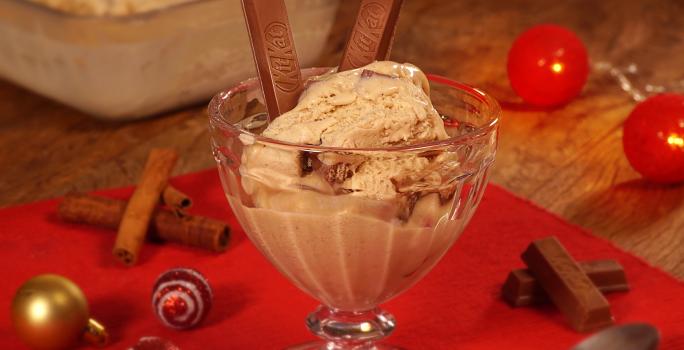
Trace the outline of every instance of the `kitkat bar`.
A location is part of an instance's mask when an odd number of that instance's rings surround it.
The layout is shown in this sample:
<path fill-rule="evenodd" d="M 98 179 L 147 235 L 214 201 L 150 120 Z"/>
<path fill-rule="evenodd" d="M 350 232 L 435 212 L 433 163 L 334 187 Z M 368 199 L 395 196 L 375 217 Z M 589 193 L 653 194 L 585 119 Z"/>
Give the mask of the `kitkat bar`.
<path fill-rule="evenodd" d="M 573 329 L 582 332 L 589 331 L 612 325 L 614 321 L 608 302 L 591 280 L 555 237 L 550 237 L 533 241 L 522 255 L 522 259 L 555 305 L 565 316 Z"/>
<path fill-rule="evenodd" d="M 272 119 L 292 109 L 296 104 L 303 88 L 301 74 L 285 4 L 283 0 L 242 0 L 242 5 L 254 58 L 269 116 Z"/>
<path fill-rule="evenodd" d="M 339 68 L 339 72 L 362 67 L 376 61 L 382 61 L 388 59 L 401 6 L 403 0 L 362 0 L 357 15 L 355 23 L 345 47 Z"/>
<path fill-rule="evenodd" d="M 502 288 L 502 296 L 505 301 L 512 306 L 516 307 L 533 305 L 549 302 L 548 296 L 528 269 L 517 269 L 510 272 Z M 594 260 L 592 261 L 579 262 L 580 267 L 602 293 L 625 291 L 630 290 L 623 267 L 616 260 Z"/>

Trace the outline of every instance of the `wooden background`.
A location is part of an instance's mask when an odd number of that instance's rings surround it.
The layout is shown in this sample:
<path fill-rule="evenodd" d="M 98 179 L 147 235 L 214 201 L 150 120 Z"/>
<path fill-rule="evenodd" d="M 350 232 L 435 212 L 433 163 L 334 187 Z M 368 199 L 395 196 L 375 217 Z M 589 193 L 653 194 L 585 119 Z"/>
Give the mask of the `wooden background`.
<path fill-rule="evenodd" d="M 684 2 L 659 0 L 628 1 L 610 0 L 547 1 L 543 0 L 465 0 L 451 1 L 405 0 L 392 57 L 396 61 L 409 61 L 428 71 L 457 79 L 482 88 L 495 96 L 504 106 L 499 152 L 492 180 L 519 195 L 525 197 L 572 222 L 585 227 L 680 278 L 684 278 L 684 186 L 659 186 L 645 182 L 629 167 L 621 147 L 622 123 L 635 104 L 606 73 L 593 71 L 581 96 L 565 107 L 549 111 L 530 109 L 521 104 L 509 87 L 505 73 L 506 54 L 514 38 L 527 27 L 540 23 L 557 23 L 571 28 L 586 42 L 593 63 L 605 61 L 618 65 L 639 64 L 638 83 L 672 83 L 684 79 Z M 61 195 L 72 190 L 87 190 L 133 184 L 141 170 L 147 152 L 151 147 L 172 146 L 181 151 L 182 158 L 175 172 L 180 174 L 215 166 L 209 148 L 205 104 L 148 120 L 124 123 L 103 122 L 0 80 L 0 207 Z M 335 65 L 356 11 L 356 1 L 343 1 L 334 26 L 335 30 L 319 65 Z"/>

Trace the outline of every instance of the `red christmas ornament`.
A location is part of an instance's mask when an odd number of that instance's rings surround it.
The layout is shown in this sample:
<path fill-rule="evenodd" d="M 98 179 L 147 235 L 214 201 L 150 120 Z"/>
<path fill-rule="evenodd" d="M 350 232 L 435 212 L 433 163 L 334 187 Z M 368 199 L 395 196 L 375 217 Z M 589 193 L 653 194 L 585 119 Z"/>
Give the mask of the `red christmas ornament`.
<path fill-rule="evenodd" d="M 507 70 L 510 83 L 515 92 L 526 102 L 532 105 L 547 107 L 560 105 L 568 102 L 580 93 L 587 80 L 589 69 L 589 63 L 586 49 L 581 40 L 572 31 L 556 25 L 545 24 L 532 27 L 520 35 L 513 44 L 508 54 Z"/>
<path fill-rule="evenodd" d="M 159 276 L 154 286 L 152 299 L 152 303 L 155 313 L 162 323 L 169 327 L 179 329 L 186 329 L 194 327 L 204 319 L 210 310 L 212 303 L 212 291 L 206 279 L 196 270 L 185 268 L 176 268 L 168 271 Z"/>
<path fill-rule="evenodd" d="M 675 183 L 684 181 L 684 95 L 676 94 L 660 94 L 651 97 L 638 104 L 630 114 L 624 124 L 623 141 L 624 152 L 632 167 L 645 178 L 658 183 Z"/>
<path fill-rule="evenodd" d="M 132 347 L 128 348 L 128 350 L 180 350 L 180 348 L 170 341 L 162 338 L 151 336 L 140 338 L 137 344 Z"/>

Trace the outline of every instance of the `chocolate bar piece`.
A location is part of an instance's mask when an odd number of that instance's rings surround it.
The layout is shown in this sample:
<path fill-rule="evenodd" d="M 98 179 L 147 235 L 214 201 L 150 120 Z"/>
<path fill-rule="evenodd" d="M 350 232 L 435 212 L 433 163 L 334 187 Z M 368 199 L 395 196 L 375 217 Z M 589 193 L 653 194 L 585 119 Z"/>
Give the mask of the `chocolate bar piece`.
<path fill-rule="evenodd" d="M 285 4 L 283 0 L 242 0 L 243 9 L 257 70 L 259 77 L 269 116 L 272 119 L 292 109 L 296 104 L 303 88 L 303 84 L 299 65 Z"/>
<path fill-rule="evenodd" d="M 522 255 L 522 259 L 555 305 L 565 316 L 572 327 L 577 331 L 584 332 L 612 325 L 614 322 L 609 303 L 590 279 L 555 237 L 549 237 L 532 242 Z"/>
<path fill-rule="evenodd" d="M 514 307 L 526 306 L 545 303 L 549 301 L 548 297 L 543 289 L 537 282 L 536 278 L 526 269 L 517 269 L 510 272 L 502 288 L 502 297 L 509 304 Z M 580 267 L 603 294 L 612 292 L 625 291 L 629 290 L 629 286 L 625 274 L 623 267 L 615 260 L 592 260 L 594 261 L 579 262 Z"/>
<path fill-rule="evenodd" d="M 382 61 L 388 59 L 401 6 L 403 0 L 362 0 L 357 15 L 356 21 L 344 50 L 342 60 L 338 71 L 343 71 L 358 68 L 376 61 Z"/>

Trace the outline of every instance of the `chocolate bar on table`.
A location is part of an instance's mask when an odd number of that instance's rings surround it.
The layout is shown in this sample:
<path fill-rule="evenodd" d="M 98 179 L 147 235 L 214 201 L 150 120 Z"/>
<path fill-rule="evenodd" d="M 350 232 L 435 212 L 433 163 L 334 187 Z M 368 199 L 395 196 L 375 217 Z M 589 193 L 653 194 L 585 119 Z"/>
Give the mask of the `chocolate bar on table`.
<path fill-rule="evenodd" d="M 591 280 L 555 237 L 550 237 L 533 241 L 522 255 L 522 259 L 555 305 L 565 316 L 572 328 L 581 332 L 588 331 L 612 325 L 614 321 L 608 302 Z"/>
<path fill-rule="evenodd" d="M 505 301 L 512 306 L 517 307 L 546 303 L 550 301 L 544 290 L 528 269 L 517 269 L 510 272 L 502 288 L 502 296 Z M 587 275 L 600 291 L 605 294 L 610 292 L 627 291 L 629 287 L 623 267 L 616 260 L 594 260 L 592 261 L 579 262 L 579 266 Z"/>

